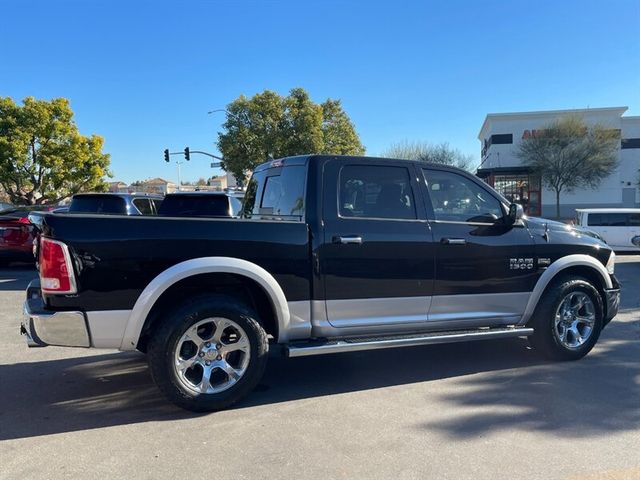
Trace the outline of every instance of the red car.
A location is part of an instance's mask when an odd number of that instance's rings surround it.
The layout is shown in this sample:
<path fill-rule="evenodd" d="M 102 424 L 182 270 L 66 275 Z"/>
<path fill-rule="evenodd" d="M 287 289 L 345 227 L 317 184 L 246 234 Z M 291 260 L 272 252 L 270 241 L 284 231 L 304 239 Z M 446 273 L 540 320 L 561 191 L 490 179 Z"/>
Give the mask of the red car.
<path fill-rule="evenodd" d="M 33 241 L 36 234 L 35 228 L 30 222 L 28 218 L 29 213 L 36 211 L 49 211 L 56 207 L 44 206 L 21 206 L 5 210 L 0 212 L 0 266 L 7 266 L 9 263 L 18 261 L 27 262 L 34 262 L 33 247 Z"/>

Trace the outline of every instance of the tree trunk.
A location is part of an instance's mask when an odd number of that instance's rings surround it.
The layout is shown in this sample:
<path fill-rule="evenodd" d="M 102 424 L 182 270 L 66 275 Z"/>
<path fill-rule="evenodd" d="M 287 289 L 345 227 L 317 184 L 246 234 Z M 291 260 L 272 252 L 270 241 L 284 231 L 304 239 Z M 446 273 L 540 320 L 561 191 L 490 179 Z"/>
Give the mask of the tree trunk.
<path fill-rule="evenodd" d="M 560 191 L 558 188 L 556 191 L 556 218 L 559 219 L 560 219 Z"/>

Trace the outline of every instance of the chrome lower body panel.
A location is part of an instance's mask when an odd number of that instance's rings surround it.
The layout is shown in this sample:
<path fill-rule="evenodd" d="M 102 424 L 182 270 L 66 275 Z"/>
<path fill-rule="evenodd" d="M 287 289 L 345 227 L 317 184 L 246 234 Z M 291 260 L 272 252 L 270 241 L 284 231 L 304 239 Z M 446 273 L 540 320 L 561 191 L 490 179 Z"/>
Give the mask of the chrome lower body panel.
<path fill-rule="evenodd" d="M 27 338 L 27 343 L 29 347 L 51 345 L 62 346 L 87 347 L 91 346 L 89 333 L 84 314 L 77 311 L 69 311 L 49 312 L 44 310 L 42 300 L 38 298 L 28 298 L 24 304 L 24 313 L 20 330 Z"/>
<path fill-rule="evenodd" d="M 427 313 L 430 309 L 431 297 L 420 297 L 371 298 L 361 299 L 326 300 L 326 313 L 328 321 L 332 326 L 339 328 L 358 327 L 366 327 L 380 325 L 423 322 L 427 322 Z"/>
<path fill-rule="evenodd" d="M 316 338 L 327 338 L 366 335 L 405 334 L 409 333 L 460 330 L 484 327 L 495 327 L 519 324 L 531 293 L 529 292 L 459 295 L 448 295 L 428 297 L 371 298 L 367 299 L 332 300 L 311 300 L 311 312 L 312 336 Z"/>
<path fill-rule="evenodd" d="M 297 357 L 326 354 L 367 350 L 402 347 L 406 347 L 435 344 L 462 342 L 503 338 L 523 337 L 533 334 L 533 328 L 509 327 L 505 328 L 482 329 L 470 331 L 436 332 L 437 333 L 371 338 L 346 338 L 338 340 L 328 340 L 323 342 L 295 343 L 289 344 L 286 348 L 287 356 L 292 357 Z"/>

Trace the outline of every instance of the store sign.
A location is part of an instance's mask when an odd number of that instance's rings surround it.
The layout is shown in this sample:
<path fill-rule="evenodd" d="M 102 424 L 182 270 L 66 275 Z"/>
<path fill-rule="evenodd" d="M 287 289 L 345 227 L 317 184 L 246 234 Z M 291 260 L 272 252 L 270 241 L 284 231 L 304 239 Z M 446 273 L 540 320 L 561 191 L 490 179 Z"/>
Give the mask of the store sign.
<path fill-rule="evenodd" d="M 535 138 L 541 137 L 544 133 L 545 129 L 532 129 L 530 130 L 526 130 L 523 132 L 522 139 L 526 139 Z"/>

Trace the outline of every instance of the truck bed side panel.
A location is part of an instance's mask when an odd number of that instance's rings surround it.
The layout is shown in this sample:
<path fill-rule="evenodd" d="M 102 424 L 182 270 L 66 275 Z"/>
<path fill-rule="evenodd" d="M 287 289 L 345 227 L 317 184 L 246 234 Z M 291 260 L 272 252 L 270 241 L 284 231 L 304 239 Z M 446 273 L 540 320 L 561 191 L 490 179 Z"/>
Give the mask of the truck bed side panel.
<path fill-rule="evenodd" d="M 57 308 L 81 308 L 85 310 L 108 310 L 131 309 L 142 291 L 159 273 L 176 264 L 193 258 L 222 256 L 243 259 L 261 266 L 273 275 L 280 285 L 288 301 L 309 300 L 311 271 L 308 227 L 303 222 L 259 221 L 235 219 L 201 219 L 83 215 L 47 215 L 43 227 L 44 235 L 65 242 L 73 255 L 78 279 L 78 294 L 73 296 L 47 296 L 48 307 Z"/>

